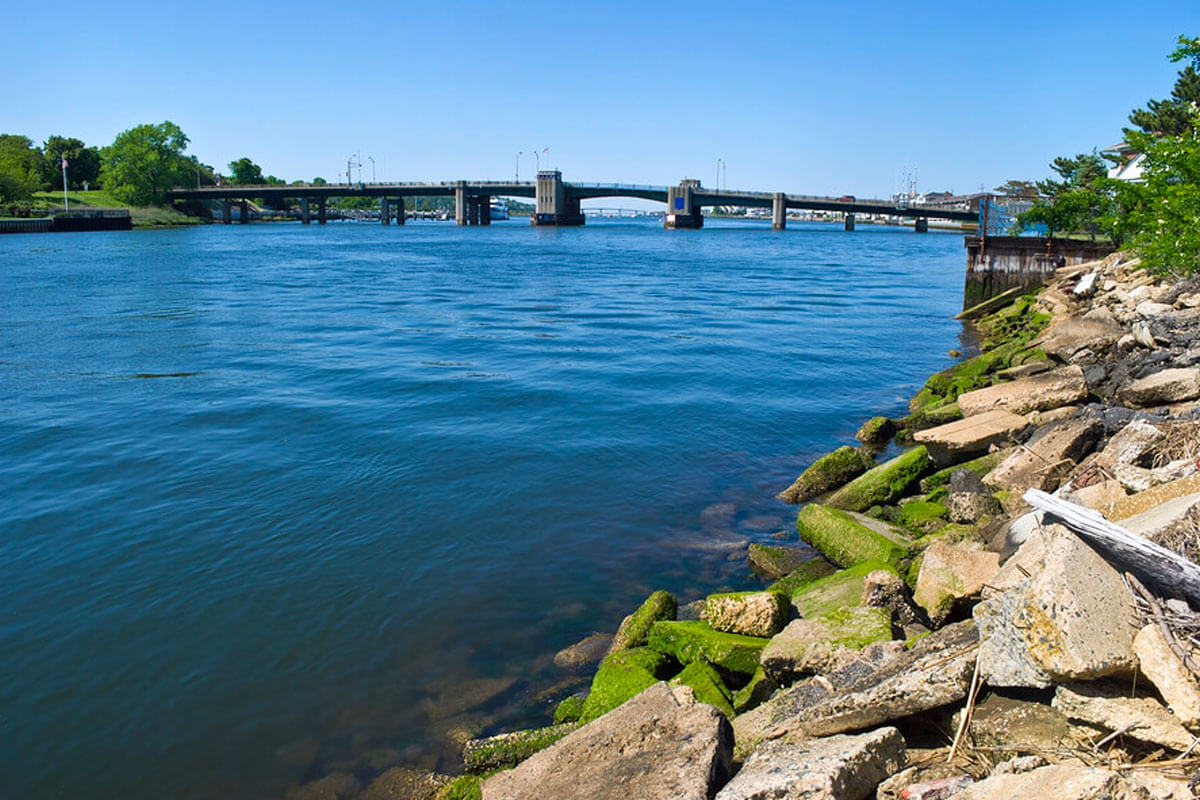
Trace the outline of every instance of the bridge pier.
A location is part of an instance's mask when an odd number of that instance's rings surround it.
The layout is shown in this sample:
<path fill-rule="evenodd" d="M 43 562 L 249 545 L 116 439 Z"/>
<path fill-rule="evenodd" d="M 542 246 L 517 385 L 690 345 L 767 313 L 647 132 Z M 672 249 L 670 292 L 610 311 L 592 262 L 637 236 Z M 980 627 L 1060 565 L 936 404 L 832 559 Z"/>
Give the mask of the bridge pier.
<path fill-rule="evenodd" d="M 327 213 L 326 206 L 327 200 L 324 196 L 318 199 L 318 224 L 325 225 L 327 221 Z"/>
<path fill-rule="evenodd" d="M 249 221 L 249 204 L 247 200 L 240 200 L 240 222 L 246 225 Z"/>
<path fill-rule="evenodd" d="M 477 198 L 479 205 L 479 220 L 478 224 L 488 226 L 491 224 L 490 196 L 484 195 Z"/>
<path fill-rule="evenodd" d="M 914 224 L 914 231 L 917 233 L 927 233 L 929 228 L 929 220 L 925 217 L 916 217 Z"/>
<path fill-rule="evenodd" d="M 784 193 L 776 193 L 773 198 L 772 207 L 772 226 L 773 230 L 784 230 L 786 227 L 786 202 Z"/>
<path fill-rule="evenodd" d="M 224 200 L 222 203 L 223 224 L 231 224 L 232 220 L 232 203 L 228 200 Z"/>
<path fill-rule="evenodd" d="M 845 216 L 844 229 L 847 231 L 855 231 L 855 213 L 846 213 Z"/>
<path fill-rule="evenodd" d="M 469 198 L 466 192 L 465 181 L 459 181 L 455 188 L 455 217 L 456 225 L 463 226 L 469 223 L 468 219 L 470 211 L 468 204 Z"/>
<path fill-rule="evenodd" d="M 389 200 L 385 197 L 380 197 L 380 217 L 382 225 L 389 225 L 391 220 L 391 214 Z"/>
<path fill-rule="evenodd" d="M 301 221 L 303 225 L 309 225 L 311 221 L 310 212 L 310 202 L 308 198 L 300 198 L 300 205 Z"/>
<path fill-rule="evenodd" d="M 569 195 L 558 170 L 542 170 L 537 173 L 536 192 L 536 210 L 530 219 L 533 226 L 580 226 L 586 223 L 581 209 L 579 197 Z"/>
<path fill-rule="evenodd" d="M 699 181 L 694 179 L 684 179 L 678 186 L 668 187 L 667 210 L 664 220 L 664 227 L 670 229 L 700 229 L 703 225 L 703 218 L 700 206 L 694 202 L 694 194 L 699 185 Z"/>
<path fill-rule="evenodd" d="M 406 221 L 406 213 L 404 196 L 397 199 L 396 218 L 396 225 L 404 225 Z"/>

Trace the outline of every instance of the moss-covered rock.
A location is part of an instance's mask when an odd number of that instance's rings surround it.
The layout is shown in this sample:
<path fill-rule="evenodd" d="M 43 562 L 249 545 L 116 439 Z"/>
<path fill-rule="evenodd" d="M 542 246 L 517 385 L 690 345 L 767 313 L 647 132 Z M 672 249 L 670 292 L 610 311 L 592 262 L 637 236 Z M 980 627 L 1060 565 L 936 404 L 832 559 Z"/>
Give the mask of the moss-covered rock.
<path fill-rule="evenodd" d="M 482 781 L 482 776 L 468 774 L 459 776 L 440 789 L 437 795 L 437 800 L 480 800 L 481 796 L 480 786 Z"/>
<path fill-rule="evenodd" d="M 824 493 L 840 486 L 869 469 L 874 463 L 872 458 L 861 450 L 848 446 L 843 446 L 821 457 L 805 470 L 789 488 L 780 493 L 777 497 L 787 503 L 795 504 Z"/>
<path fill-rule="evenodd" d="M 471 773 L 478 774 L 505 767 L 512 767 L 567 735 L 578 727 L 575 723 L 565 723 L 544 728 L 524 730 L 506 733 L 482 739 L 474 739 L 467 742 L 463 749 L 463 759 L 466 770 Z"/>
<path fill-rule="evenodd" d="M 739 714 L 752 709 L 768 699 L 779 687 L 765 672 L 760 666 L 755 672 L 748 683 L 733 695 L 733 708 Z"/>
<path fill-rule="evenodd" d="M 813 503 L 802 508 L 797 518 L 797 529 L 801 537 L 818 550 L 830 561 L 842 567 L 851 567 L 866 561 L 879 561 L 896 566 L 907 557 L 909 541 L 905 535 L 885 522 Z"/>
<path fill-rule="evenodd" d="M 853 511 L 864 511 L 873 505 L 891 503 L 928 471 L 931 463 L 924 447 L 916 447 L 884 463 L 869 470 L 828 497 L 826 502 L 830 507 Z"/>
<path fill-rule="evenodd" d="M 609 654 L 645 645 L 650 627 L 658 621 L 675 619 L 678 610 L 676 598 L 668 592 L 659 590 L 652 593 L 639 608 L 622 621 L 612 643 Z"/>
<path fill-rule="evenodd" d="M 693 662 L 687 666 L 674 678 L 668 684 L 673 687 L 686 686 L 691 688 L 699 701 L 715 706 L 729 718 L 734 717 L 734 709 L 732 705 L 732 696 L 720 675 L 713 667 L 704 662 Z"/>
<path fill-rule="evenodd" d="M 756 572 L 771 580 L 778 580 L 791 573 L 813 558 L 811 551 L 802 550 L 794 547 L 785 547 L 755 543 L 751 543 L 748 548 L 748 558 L 751 568 Z"/>
<path fill-rule="evenodd" d="M 891 612 L 884 608 L 852 607 L 840 609 L 818 617 L 800 619 L 792 622 L 763 649 L 761 664 L 767 675 L 780 685 L 786 685 L 805 675 L 827 671 L 835 667 L 842 651 L 857 651 L 875 642 L 888 641 L 892 638 Z"/>
<path fill-rule="evenodd" d="M 836 571 L 835 567 L 823 558 L 816 557 L 800 566 L 784 577 L 767 587 L 767 591 L 777 592 L 789 598 L 799 589 L 819 579 L 832 574 Z"/>
<path fill-rule="evenodd" d="M 659 650 L 646 647 L 639 647 L 620 651 L 609 655 L 601 664 L 597 671 L 579 717 L 579 722 L 583 724 L 599 717 L 628 700 L 655 683 L 672 676 L 673 662 Z"/>
<path fill-rule="evenodd" d="M 873 571 L 882 569 L 898 575 L 897 569 L 887 563 L 867 561 L 851 568 L 839 571 L 825 578 L 820 579 L 799 590 L 792 595 L 792 605 L 801 617 L 813 617 L 825 615 L 846 607 L 853 607 L 861 605 L 866 577 Z"/>
<path fill-rule="evenodd" d="M 948 510 L 944 504 L 923 500 L 917 500 L 900 506 L 899 517 L 900 524 L 908 528 L 920 531 L 928 531 L 931 525 L 939 527 L 946 522 Z"/>
<path fill-rule="evenodd" d="M 896 427 L 892 420 L 885 416 L 876 416 L 863 423 L 856 433 L 856 439 L 865 446 L 872 449 L 882 449 L 895 433 Z"/>
<path fill-rule="evenodd" d="M 656 622 L 651 629 L 648 642 L 650 647 L 685 664 L 701 661 L 705 661 L 729 673 L 752 675 L 758 665 L 759 655 L 768 639 L 715 631 L 705 622 L 664 622 Z"/>
<path fill-rule="evenodd" d="M 788 598 L 776 592 L 763 591 L 714 594 L 706 598 L 703 618 L 715 631 L 768 638 L 783 628 L 787 621 L 790 611 Z"/>
<path fill-rule="evenodd" d="M 582 715 L 585 700 L 585 696 L 581 695 L 572 695 L 562 700 L 556 707 L 553 718 L 555 724 L 560 724 L 578 721 Z"/>
<path fill-rule="evenodd" d="M 967 469 L 981 478 L 993 469 L 1006 454 L 1002 451 L 984 455 L 969 461 L 953 465 L 937 471 L 924 478 L 920 482 L 920 491 L 927 493 L 948 486 L 952 474 L 959 469 Z"/>

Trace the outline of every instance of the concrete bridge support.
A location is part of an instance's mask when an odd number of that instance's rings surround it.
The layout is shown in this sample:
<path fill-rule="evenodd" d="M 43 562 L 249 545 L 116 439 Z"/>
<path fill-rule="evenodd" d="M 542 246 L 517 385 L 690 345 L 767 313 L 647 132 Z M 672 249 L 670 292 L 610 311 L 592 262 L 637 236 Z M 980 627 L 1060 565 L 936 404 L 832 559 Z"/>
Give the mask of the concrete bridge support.
<path fill-rule="evenodd" d="M 664 221 L 664 228 L 675 229 L 679 228 L 696 229 L 703 227 L 703 218 L 701 209 L 694 201 L 694 192 L 699 184 L 698 180 L 687 179 L 683 181 L 677 186 L 668 188 L 668 205 Z"/>
<path fill-rule="evenodd" d="M 855 213 L 846 213 L 845 216 L 844 229 L 847 231 L 855 231 Z"/>
<path fill-rule="evenodd" d="M 222 201 L 222 216 L 223 224 L 231 224 L 232 220 L 232 203 L 228 200 Z"/>
<path fill-rule="evenodd" d="M 455 220 L 457 225 L 461 226 L 469 224 L 469 216 L 470 212 L 469 203 L 465 182 L 460 181 L 455 188 Z"/>
<path fill-rule="evenodd" d="M 927 233 L 929 228 L 929 222 L 928 218 L 922 217 L 915 218 L 914 229 L 916 233 Z"/>
<path fill-rule="evenodd" d="M 785 195 L 782 193 L 776 193 L 773 198 L 772 207 L 772 226 L 773 230 L 784 230 L 786 227 L 786 206 Z"/>
<path fill-rule="evenodd" d="M 245 200 L 240 200 L 240 222 L 246 225 L 249 221 L 249 203 Z"/>
<path fill-rule="evenodd" d="M 318 198 L 318 224 L 325 225 L 327 221 L 327 209 L 326 211 L 327 201 L 325 197 Z"/>
<path fill-rule="evenodd" d="M 310 202 L 308 198 L 300 198 L 300 205 L 301 221 L 303 225 L 309 225 L 311 222 L 310 207 Z"/>
<path fill-rule="evenodd" d="M 537 226 L 579 226 L 585 224 L 585 218 L 581 210 L 579 198 L 569 195 L 558 170 L 543 170 L 538 172 L 536 186 L 536 211 L 531 217 L 531 224 Z"/>
<path fill-rule="evenodd" d="M 406 213 L 404 197 L 398 197 L 396 203 L 396 225 L 404 225 L 406 221 Z"/>
<path fill-rule="evenodd" d="M 389 225 L 391 221 L 391 212 L 389 199 L 385 197 L 380 197 L 380 217 L 382 225 Z"/>

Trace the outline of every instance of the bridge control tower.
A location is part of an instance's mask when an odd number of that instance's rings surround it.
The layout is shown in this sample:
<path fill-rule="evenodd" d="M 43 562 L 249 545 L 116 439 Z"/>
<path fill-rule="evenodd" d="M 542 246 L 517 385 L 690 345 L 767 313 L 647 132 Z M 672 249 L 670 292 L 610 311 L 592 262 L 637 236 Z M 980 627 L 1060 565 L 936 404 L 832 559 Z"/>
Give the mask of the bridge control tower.
<path fill-rule="evenodd" d="M 667 207 L 664 223 L 664 228 L 682 228 L 697 229 L 703 227 L 703 218 L 700 206 L 695 201 L 695 193 L 700 187 L 700 181 L 696 179 L 683 179 L 678 186 L 668 187 L 667 198 Z"/>
<path fill-rule="evenodd" d="M 535 214 L 531 216 L 531 224 L 537 226 L 580 226 L 586 222 L 580 206 L 580 198 L 569 194 L 559 170 L 542 170 L 537 173 L 536 190 L 536 207 Z"/>

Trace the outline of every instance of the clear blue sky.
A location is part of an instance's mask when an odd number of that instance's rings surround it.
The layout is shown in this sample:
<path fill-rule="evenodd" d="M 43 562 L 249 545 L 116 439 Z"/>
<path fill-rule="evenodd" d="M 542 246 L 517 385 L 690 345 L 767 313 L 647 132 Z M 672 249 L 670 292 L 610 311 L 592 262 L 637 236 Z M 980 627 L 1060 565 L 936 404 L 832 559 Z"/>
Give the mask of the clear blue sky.
<path fill-rule="evenodd" d="M 865 196 L 890 195 L 904 170 L 917 168 L 920 190 L 972 191 L 1011 178 L 1044 178 L 1051 158 L 1113 144 L 1131 108 L 1169 93 L 1178 67 L 1165 60 L 1179 34 L 1200 35 L 1199 0 L 1116 2 L 903 3 L 709 2 L 258 2 L 36 2 L 5 0 L 0 36 L 8 76 L 0 84 L 0 130 L 42 140 L 55 133 L 103 145 L 132 124 L 170 119 L 191 137 L 190 153 L 219 168 L 245 154 L 282 179 L 335 178 L 351 153 L 374 156 L 378 179 L 508 178 L 520 150 L 522 178 L 533 175 L 532 151 L 546 147 L 566 179 L 667 184 L 688 176 L 714 183 L 717 158 L 725 159 L 729 187 Z"/>

